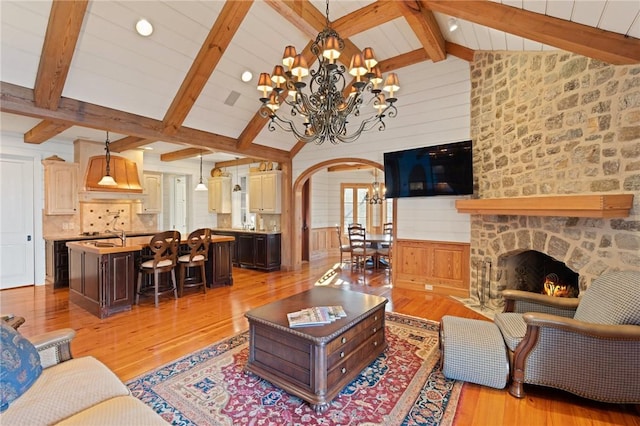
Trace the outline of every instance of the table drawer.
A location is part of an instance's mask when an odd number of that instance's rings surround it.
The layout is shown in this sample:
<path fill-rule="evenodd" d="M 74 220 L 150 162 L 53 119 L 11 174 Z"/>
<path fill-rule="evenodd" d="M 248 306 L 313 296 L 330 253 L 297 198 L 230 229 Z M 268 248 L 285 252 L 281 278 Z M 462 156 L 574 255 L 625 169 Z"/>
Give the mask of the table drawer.
<path fill-rule="evenodd" d="M 334 355 L 339 356 L 340 352 L 348 353 L 351 350 L 367 339 L 374 333 L 384 327 L 384 309 L 379 309 L 371 315 L 352 328 L 328 343 L 326 349 L 327 356 L 330 360 Z"/>
<path fill-rule="evenodd" d="M 329 389 L 340 382 L 343 378 L 348 377 L 352 379 L 367 365 L 375 359 L 385 347 L 385 336 L 384 329 L 379 329 L 376 333 L 372 335 L 360 345 L 333 366 L 328 368 L 327 381 Z"/>

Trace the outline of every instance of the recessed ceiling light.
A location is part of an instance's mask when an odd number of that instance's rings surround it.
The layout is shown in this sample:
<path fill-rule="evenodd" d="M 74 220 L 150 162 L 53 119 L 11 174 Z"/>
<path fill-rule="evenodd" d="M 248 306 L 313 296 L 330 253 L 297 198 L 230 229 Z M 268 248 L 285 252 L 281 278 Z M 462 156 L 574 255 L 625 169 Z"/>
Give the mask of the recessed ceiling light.
<path fill-rule="evenodd" d="M 452 32 L 458 29 L 458 22 L 456 18 L 455 17 L 451 17 L 450 19 L 449 17 L 448 23 L 449 31 Z"/>
<path fill-rule="evenodd" d="M 142 36 L 146 37 L 152 34 L 153 30 L 153 26 L 152 25 L 148 20 L 144 19 L 140 19 L 136 24 L 136 31 Z"/>
<path fill-rule="evenodd" d="M 253 76 L 251 72 L 247 70 L 248 71 L 244 71 L 241 76 L 242 81 L 246 83 L 251 81 Z"/>

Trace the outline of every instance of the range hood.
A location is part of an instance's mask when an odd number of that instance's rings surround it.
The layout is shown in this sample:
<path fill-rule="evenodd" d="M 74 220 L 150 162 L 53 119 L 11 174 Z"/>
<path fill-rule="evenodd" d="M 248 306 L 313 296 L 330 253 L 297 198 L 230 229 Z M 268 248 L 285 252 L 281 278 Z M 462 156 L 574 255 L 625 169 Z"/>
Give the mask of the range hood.
<path fill-rule="evenodd" d="M 104 155 L 100 156 L 94 156 L 89 158 L 85 175 L 85 191 L 93 191 L 119 193 L 130 193 L 141 194 L 143 189 L 140 183 L 138 171 L 136 162 L 123 157 L 110 155 L 110 174 L 116 182 L 117 186 L 102 186 L 97 184 L 106 173 L 106 160 Z"/>

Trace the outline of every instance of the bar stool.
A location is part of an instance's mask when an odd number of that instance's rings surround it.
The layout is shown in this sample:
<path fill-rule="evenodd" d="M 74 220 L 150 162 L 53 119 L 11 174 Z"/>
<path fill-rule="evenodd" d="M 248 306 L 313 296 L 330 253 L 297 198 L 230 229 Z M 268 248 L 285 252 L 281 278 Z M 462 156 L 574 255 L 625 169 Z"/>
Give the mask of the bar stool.
<path fill-rule="evenodd" d="M 205 264 L 208 259 L 209 246 L 211 238 L 211 230 L 208 228 L 203 228 L 192 231 L 188 237 L 187 244 L 190 250 L 188 254 L 185 254 L 178 257 L 178 262 L 180 269 L 179 287 L 178 291 L 181 298 L 185 287 L 197 287 L 202 286 L 205 294 L 207 289 Z M 200 281 L 196 282 L 194 277 L 187 280 L 186 276 L 187 268 L 193 268 L 200 267 Z"/>
<path fill-rule="evenodd" d="M 155 306 L 158 306 L 159 295 L 173 290 L 174 296 L 177 300 L 177 289 L 175 273 L 175 268 L 177 261 L 178 250 L 181 236 L 179 231 L 173 230 L 159 233 L 152 237 L 149 244 L 149 248 L 153 254 L 153 258 L 142 262 L 138 271 L 138 279 L 135 303 L 138 304 L 140 295 L 146 293 L 143 289 L 143 274 L 154 274 L 154 284 L 153 288 L 154 292 Z M 171 272 L 172 287 L 159 289 L 159 273 Z"/>

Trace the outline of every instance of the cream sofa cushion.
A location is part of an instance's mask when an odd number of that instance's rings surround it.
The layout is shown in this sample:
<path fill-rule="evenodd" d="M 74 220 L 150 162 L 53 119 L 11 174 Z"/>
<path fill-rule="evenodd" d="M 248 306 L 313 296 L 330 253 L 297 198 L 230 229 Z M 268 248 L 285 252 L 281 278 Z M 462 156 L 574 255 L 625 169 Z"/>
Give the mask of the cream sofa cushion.
<path fill-rule="evenodd" d="M 74 425 L 81 426 L 108 426 L 121 425 L 131 426 L 138 425 L 151 426 L 153 425 L 166 426 L 166 422 L 148 406 L 133 396 L 123 396 L 113 398 L 78 413 L 64 420 L 57 425 L 62 426 L 70 426 Z"/>
<path fill-rule="evenodd" d="M 27 392 L 13 402 L 7 410 L 0 414 L 0 425 L 37 425 L 54 424 L 81 411 L 110 398 L 129 395 L 129 390 L 107 367 L 95 358 L 88 356 L 70 360 L 43 370 L 40 376 Z"/>

